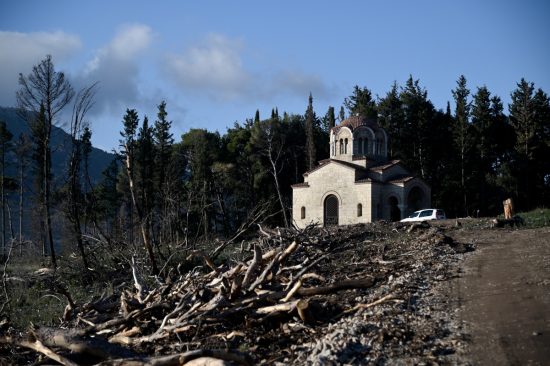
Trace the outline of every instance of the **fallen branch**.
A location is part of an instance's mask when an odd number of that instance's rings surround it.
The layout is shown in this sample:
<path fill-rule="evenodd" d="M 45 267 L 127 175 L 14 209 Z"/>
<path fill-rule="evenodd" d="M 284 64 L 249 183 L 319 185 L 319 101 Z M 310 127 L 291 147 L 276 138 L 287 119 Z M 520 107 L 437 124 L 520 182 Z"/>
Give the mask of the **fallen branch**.
<path fill-rule="evenodd" d="M 10 337 L 4 337 L 0 338 L 0 344 L 9 344 L 30 349 L 42 354 L 51 359 L 65 366 L 77 366 L 79 365 L 70 360 L 56 353 L 49 348 L 45 345 L 38 339 L 32 336 L 31 333 L 31 337 L 35 339 L 33 341 L 27 340 L 17 340 Z"/>
<path fill-rule="evenodd" d="M 323 295 L 332 293 L 337 292 L 342 290 L 364 288 L 369 288 L 373 286 L 375 282 L 374 278 L 369 277 L 367 278 L 346 280 L 326 286 L 322 286 L 310 288 L 301 288 L 296 291 L 297 294 L 301 296 L 306 296 Z"/>
<path fill-rule="evenodd" d="M 208 350 L 200 349 L 175 355 L 133 359 L 121 359 L 105 361 L 98 364 L 97 366 L 169 366 L 184 365 L 189 362 L 198 358 L 207 357 L 235 363 L 239 365 L 248 366 L 252 366 L 252 361 L 249 356 L 235 352 L 220 350 Z"/>
<path fill-rule="evenodd" d="M 342 313 L 344 314 L 348 314 L 354 312 L 358 310 L 362 311 L 365 309 L 384 303 L 384 302 L 392 300 L 397 302 L 401 302 L 404 300 L 398 299 L 392 294 L 389 294 L 377 300 L 367 304 L 358 304 L 352 308 L 347 310 Z"/>

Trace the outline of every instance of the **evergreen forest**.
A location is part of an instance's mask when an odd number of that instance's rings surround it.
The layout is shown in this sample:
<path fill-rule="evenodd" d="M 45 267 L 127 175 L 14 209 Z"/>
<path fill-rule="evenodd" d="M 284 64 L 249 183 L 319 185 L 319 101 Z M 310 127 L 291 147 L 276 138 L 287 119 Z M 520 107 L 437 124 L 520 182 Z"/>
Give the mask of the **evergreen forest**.
<path fill-rule="evenodd" d="M 30 126 L 31 136 L 13 136 L 4 120 L 0 125 L 0 154 L 2 208 L 1 219 L 3 254 L 29 248 L 51 259 L 51 264 L 56 267 L 56 253 L 76 252 L 85 268 L 89 267 L 95 246 L 102 243 L 115 251 L 119 248 L 133 248 L 147 258 L 153 272 L 158 273 L 178 248 L 194 248 L 203 242 L 219 243 L 236 242 L 258 223 L 272 227 L 292 227 L 291 207 L 292 195 L 291 185 L 303 181 L 302 174 L 329 156 L 329 130 L 348 116 L 357 114 L 376 119 L 389 135 L 388 154 L 393 159 L 400 159 L 409 170 L 432 186 L 432 206 L 444 209 L 448 217 L 493 216 L 502 213 L 502 200 L 512 196 L 518 211 L 550 206 L 550 100 L 547 93 L 530 81 L 522 79 L 511 87 L 511 102 L 507 105 L 487 87 L 469 85 L 465 76 L 459 76 L 456 85 L 449 85 L 449 102 L 444 110 L 436 109 L 421 82 L 412 76 L 401 83 L 393 82 L 385 95 L 374 95 L 367 86 L 355 86 L 343 103 L 323 111 L 315 110 L 314 96 L 304 96 L 304 114 L 285 113 L 282 106 L 274 106 L 269 115 L 261 115 L 259 111 L 250 111 L 250 118 L 235 123 L 224 132 L 192 128 L 181 136 L 174 136 L 171 130 L 170 105 L 159 100 L 156 116 L 145 116 L 130 105 L 119 121 L 120 144 L 113 159 L 97 182 L 91 181 L 89 172 L 93 121 L 88 117 L 99 89 L 95 84 L 76 91 L 62 72 L 56 70 L 49 55 L 28 74 L 19 74 L 20 89 L 17 94 L 19 113 Z M 62 122 L 67 125 L 71 143 L 63 173 L 52 171 L 52 127 Z M 32 189 L 23 191 L 24 179 L 32 180 Z M 70 115 L 70 121 L 59 121 L 62 116 Z"/>

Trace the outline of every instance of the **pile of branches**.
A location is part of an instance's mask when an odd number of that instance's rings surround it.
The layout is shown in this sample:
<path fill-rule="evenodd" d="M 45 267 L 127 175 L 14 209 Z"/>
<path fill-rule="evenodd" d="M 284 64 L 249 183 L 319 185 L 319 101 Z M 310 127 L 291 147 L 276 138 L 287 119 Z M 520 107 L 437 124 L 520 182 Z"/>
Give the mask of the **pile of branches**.
<path fill-rule="evenodd" d="M 381 304 L 400 306 L 408 301 L 406 291 L 397 291 L 387 286 L 389 280 L 416 263 L 403 256 L 404 242 L 392 240 L 397 234 L 410 236 L 402 226 L 378 224 L 370 226 L 362 225 L 344 228 L 307 228 L 301 231 L 260 229 L 261 237 L 248 243 L 250 255 L 216 265 L 219 249 L 208 254 L 199 250 L 193 251 L 187 259 L 200 258 L 202 264 L 184 273 L 182 264 L 171 269 L 166 276 L 148 283 L 132 258 L 133 284 L 119 292 L 82 305 L 71 303 L 66 307 L 60 328 L 34 327 L 21 337 L 5 336 L 2 342 L 18 349 L 27 348 L 65 365 L 88 364 L 111 365 L 179 365 L 218 360 L 222 364 L 250 365 L 260 363 L 288 362 L 293 359 L 293 345 L 322 332 L 328 324 Z M 453 240 L 439 232 L 422 229 L 422 247 L 456 246 Z"/>

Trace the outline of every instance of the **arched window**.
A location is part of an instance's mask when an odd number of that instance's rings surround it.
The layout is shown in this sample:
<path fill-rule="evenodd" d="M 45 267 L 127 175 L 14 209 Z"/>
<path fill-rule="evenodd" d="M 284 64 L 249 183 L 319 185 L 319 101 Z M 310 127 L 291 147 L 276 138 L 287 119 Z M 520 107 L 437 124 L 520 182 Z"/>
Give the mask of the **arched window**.
<path fill-rule="evenodd" d="M 362 204 L 359 203 L 357 206 L 357 216 L 360 217 L 362 216 Z"/>
<path fill-rule="evenodd" d="M 344 144 L 344 154 L 348 154 L 347 153 L 348 139 L 347 138 L 343 141 L 345 141 Z"/>
<path fill-rule="evenodd" d="M 340 139 L 340 141 L 339 154 L 343 154 L 344 148 L 343 139 Z"/>
<path fill-rule="evenodd" d="M 301 208 L 301 219 L 305 219 L 306 215 L 306 209 L 303 205 Z"/>

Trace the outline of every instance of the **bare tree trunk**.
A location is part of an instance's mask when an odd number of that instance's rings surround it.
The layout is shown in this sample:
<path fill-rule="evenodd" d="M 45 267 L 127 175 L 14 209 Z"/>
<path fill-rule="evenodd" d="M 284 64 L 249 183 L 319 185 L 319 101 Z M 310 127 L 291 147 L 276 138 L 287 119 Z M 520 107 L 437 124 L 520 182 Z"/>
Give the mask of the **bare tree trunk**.
<path fill-rule="evenodd" d="M 284 223 L 285 227 L 288 227 L 288 221 L 289 223 L 287 216 L 286 208 L 284 204 L 280 187 L 278 179 L 278 173 L 276 165 L 276 162 L 272 159 L 270 154 L 270 161 L 273 169 L 272 174 L 274 178 L 276 189 L 278 195 L 279 203 L 280 203 L 283 215 Z"/>
<path fill-rule="evenodd" d="M 46 230 L 48 238 L 50 250 L 50 255 L 52 263 L 52 266 L 55 270 L 57 267 L 57 263 L 54 244 L 53 238 L 51 218 L 50 209 L 50 173 L 51 155 L 51 151 L 49 148 L 49 138 L 44 145 L 45 154 L 44 155 L 44 203 L 44 212 L 45 216 Z"/>
<path fill-rule="evenodd" d="M 71 158 L 69 171 L 70 177 L 70 194 L 69 211 L 71 216 L 69 220 L 72 222 L 74 235 L 77 242 L 77 246 L 80 252 L 83 265 L 85 269 L 89 268 L 83 243 L 80 216 L 80 209 L 78 203 L 78 170 L 75 164 L 79 164 L 79 156 L 77 153 L 78 145 L 77 147 L 78 142 L 73 137 L 73 150 Z"/>
<path fill-rule="evenodd" d="M 2 247 L 2 257 L 5 257 L 6 251 L 5 245 L 6 241 L 5 226 L 5 196 L 4 185 L 5 181 L 4 177 L 5 171 L 5 147 L 4 149 L 5 143 L 2 147 L 1 167 L 0 188 L 1 201 L 2 209 L 1 213 L 2 229 L 2 237 L 1 241 Z"/>
<path fill-rule="evenodd" d="M 146 225 L 141 208 L 137 203 L 135 192 L 133 176 L 132 171 L 132 165 L 131 158 L 130 154 L 126 154 L 126 158 L 125 161 L 130 191 L 132 202 L 135 208 L 138 215 L 138 219 L 140 223 L 140 227 L 142 238 L 152 266 L 152 271 L 154 275 L 159 273 L 156 262 L 152 247 L 150 243 Z M 125 147 L 126 151 L 130 151 L 128 146 L 126 143 Z"/>
<path fill-rule="evenodd" d="M 7 202 L 6 207 L 7 205 L 8 215 L 8 220 L 10 231 L 10 242 L 12 246 L 15 241 L 15 237 L 13 225 L 12 215 L 11 208 L 9 204 L 9 202 Z"/>
<path fill-rule="evenodd" d="M 19 210 L 18 214 L 19 218 L 19 231 L 18 235 L 19 241 L 19 245 L 20 251 L 19 249 L 20 257 L 22 254 L 22 245 L 23 241 L 22 236 L 23 208 L 23 195 L 24 191 L 23 184 L 23 165 L 24 165 L 22 156 L 20 156 L 21 162 L 20 160 L 19 173 Z"/>

